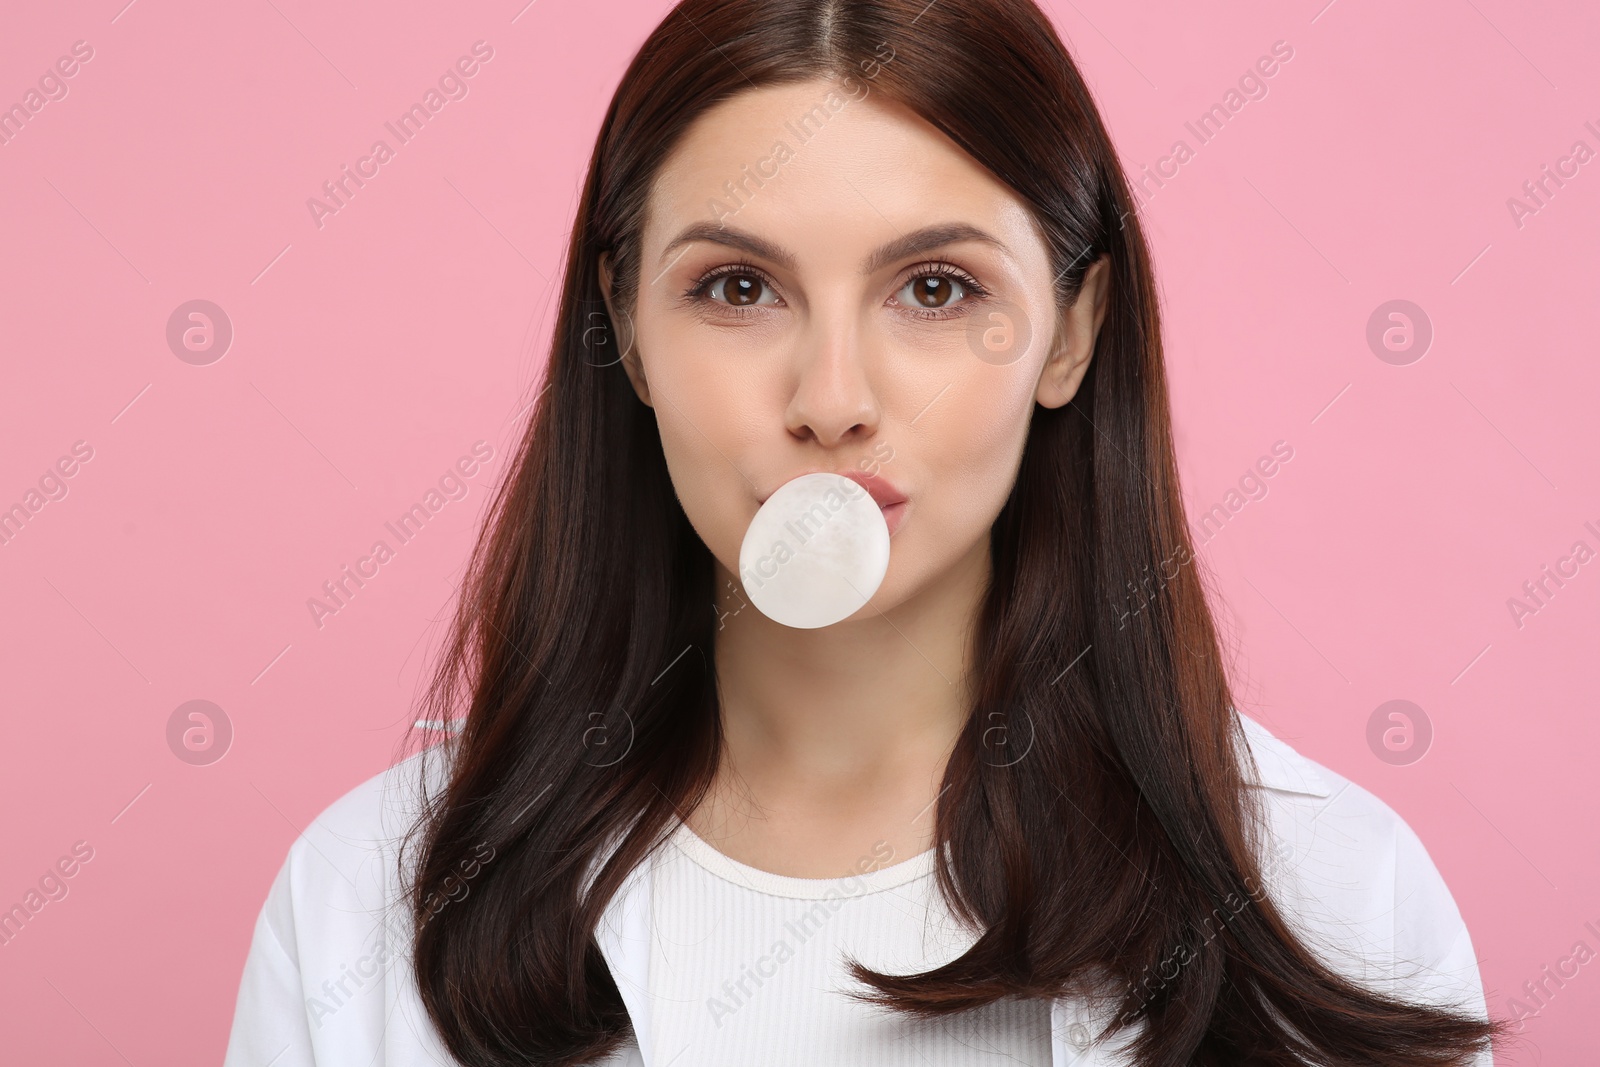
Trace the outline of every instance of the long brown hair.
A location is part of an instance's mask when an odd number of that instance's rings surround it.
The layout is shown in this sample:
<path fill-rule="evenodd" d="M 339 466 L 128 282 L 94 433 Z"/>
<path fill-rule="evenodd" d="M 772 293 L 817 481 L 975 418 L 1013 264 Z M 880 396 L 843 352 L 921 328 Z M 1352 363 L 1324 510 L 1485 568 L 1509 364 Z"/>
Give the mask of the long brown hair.
<path fill-rule="evenodd" d="M 414 971 L 420 995 L 451 1053 L 473 1067 L 582 1064 L 609 1053 L 629 1034 L 629 1017 L 592 932 L 625 877 L 706 794 L 721 751 L 711 559 L 676 500 L 651 411 L 637 399 L 619 363 L 619 334 L 601 299 L 597 263 L 610 253 L 620 308 L 638 293 L 641 223 L 654 174 L 688 125 L 711 106 L 749 88 L 870 73 L 873 88 L 924 117 L 1032 206 L 1053 256 L 1059 307 L 1070 307 L 1090 263 L 1109 255 L 1109 302 L 1093 362 L 1071 404 L 1034 410 L 1016 485 L 991 530 L 993 574 L 973 636 L 974 704 L 936 807 L 937 889 L 981 935 L 962 957 L 921 975 L 854 974 L 885 1006 L 926 1017 L 976 1008 L 1004 996 L 1047 998 L 1113 986 L 1118 1023 L 1146 1022 L 1135 1048 L 1138 1065 L 1459 1065 L 1504 1025 L 1394 1000 L 1342 979 L 1297 939 L 1257 884 L 1259 816 L 1245 783 L 1224 660 L 1196 566 L 1178 489 L 1153 271 L 1125 176 L 1085 84 L 1053 27 L 1030 0 L 683 0 L 644 43 L 619 84 L 597 139 L 575 221 L 543 392 L 472 556 L 450 637 L 424 702 L 433 718 L 462 717 L 459 734 L 429 752 L 450 760 L 447 780 L 414 829 L 420 850 L 406 898 L 415 920 Z M 1130 587 L 1149 601 L 1127 612 Z"/>

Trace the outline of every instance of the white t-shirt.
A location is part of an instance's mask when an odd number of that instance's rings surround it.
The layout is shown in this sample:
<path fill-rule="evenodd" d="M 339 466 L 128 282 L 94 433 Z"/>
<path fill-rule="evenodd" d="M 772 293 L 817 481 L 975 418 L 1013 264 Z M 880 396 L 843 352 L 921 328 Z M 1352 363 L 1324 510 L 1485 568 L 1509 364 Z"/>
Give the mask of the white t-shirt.
<path fill-rule="evenodd" d="M 653 1009 L 653 1063 L 716 1067 L 846 1065 L 933 1067 L 1002 1064 L 1047 1067 L 1051 1064 L 1050 1002 L 1009 999 L 943 1019 L 921 1020 L 846 996 L 844 989 L 868 990 L 845 970 L 845 953 L 881 972 L 910 974 L 959 958 L 977 937 L 953 917 L 936 886 L 933 849 L 897 862 L 882 842 L 853 866 L 859 875 L 819 879 L 782 876 L 743 864 L 716 850 L 680 821 L 665 846 L 652 857 L 649 986 Z"/>

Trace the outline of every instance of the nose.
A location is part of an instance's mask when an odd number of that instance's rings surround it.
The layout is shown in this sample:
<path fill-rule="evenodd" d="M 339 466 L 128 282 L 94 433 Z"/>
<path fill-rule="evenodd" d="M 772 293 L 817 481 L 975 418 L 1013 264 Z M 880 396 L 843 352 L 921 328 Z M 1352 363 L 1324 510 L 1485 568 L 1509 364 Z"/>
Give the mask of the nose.
<path fill-rule="evenodd" d="M 826 320 L 816 315 L 808 325 L 807 334 L 799 347 L 795 390 L 786 413 L 786 424 L 793 435 L 831 448 L 858 438 L 869 438 L 877 431 L 881 416 L 880 403 L 869 376 L 869 347 L 859 322 L 843 315 Z"/>

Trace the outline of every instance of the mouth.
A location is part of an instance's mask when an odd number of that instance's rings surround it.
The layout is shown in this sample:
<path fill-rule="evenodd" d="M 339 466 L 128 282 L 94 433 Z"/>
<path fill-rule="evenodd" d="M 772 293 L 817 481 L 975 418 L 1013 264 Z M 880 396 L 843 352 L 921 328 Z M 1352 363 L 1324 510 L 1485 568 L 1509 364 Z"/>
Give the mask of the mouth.
<path fill-rule="evenodd" d="M 800 472 L 792 477 L 815 473 L 833 473 L 852 480 L 865 489 L 879 507 L 892 536 L 904 520 L 909 507 L 909 497 L 890 481 L 878 475 L 865 473 L 857 468 L 839 471 L 812 470 Z M 776 489 L 761 494 L 760 503 L 764 504 Z"/>
<path fill-rule="evenodd" d="M 903 521 L 910 501 L 900 501 L 886 506 L 880 505 L 888 529 L 888 533 L 892 537 Z"/>

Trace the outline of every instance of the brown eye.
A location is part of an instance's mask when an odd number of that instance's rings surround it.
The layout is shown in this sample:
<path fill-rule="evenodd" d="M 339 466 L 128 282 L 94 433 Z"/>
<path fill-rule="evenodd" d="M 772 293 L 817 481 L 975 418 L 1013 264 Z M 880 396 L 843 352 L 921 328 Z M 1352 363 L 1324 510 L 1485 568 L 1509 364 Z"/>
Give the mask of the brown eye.
<path fill-rule="evenodd" d="M 941 308 L 951 299 L 953 286 L 952 280 L 947 277 L 939 275 L 929 275 L 915 279 L 909 284 L 914 299 L 923 307 L 932 308 Z"/>
<path fill-rule="evenodd" d="M 717 278 L 711 288 L 713 292 L 720 288 L 724 301 L 731 306 L 739 307 L 755 305 L 759 302 L 765 283 L 759 277 L 748 274 L 735 274 L 729 273 Z"/>
<path fill-rule="evenodd" d="M 948 312 L 953 315 L 965 310 L 966 306 L 987 295 L 987 290 L 965 273 L 944 265 L 922 269 L 901 287 L 896 296 L 897 304 L 911 311 Z M 941 314 L 921 316 L 925 318 L 941 318 L 946 316 Z"/>

